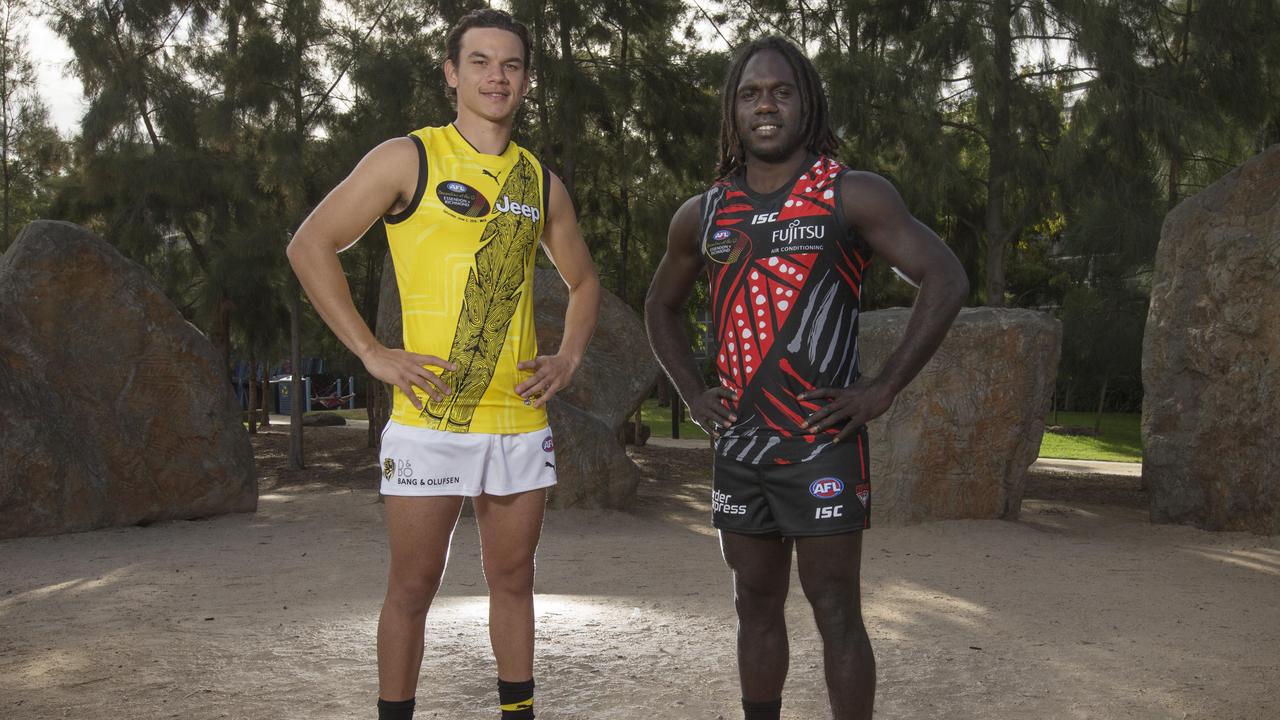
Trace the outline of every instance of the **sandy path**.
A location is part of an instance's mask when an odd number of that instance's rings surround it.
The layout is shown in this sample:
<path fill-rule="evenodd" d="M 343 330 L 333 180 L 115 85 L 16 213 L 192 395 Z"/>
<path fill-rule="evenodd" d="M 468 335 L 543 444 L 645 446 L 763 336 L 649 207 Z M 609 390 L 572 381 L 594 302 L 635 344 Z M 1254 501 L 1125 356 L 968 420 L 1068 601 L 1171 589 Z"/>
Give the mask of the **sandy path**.
<path fill-rule="evenodd" d="M 879 718 L 1181 718 L 1274 720 L 1280 709 L 1280 540 L 1149 525 L 1138 510 L 1058 499 L 1026 501 L 1020 522 L 976 521 L 875 529 L 866 536 L 864 581 L 867 622 L 879 657 Z M 285 480 L 264 494 L 258 514 L 0 542 L 0 718 L 368 718 L 376 690 L 372 639 L 386 571 L 381 506 L 372 490 Z M 539 558 L 538 643 L 539 718 L 554 719 L 740 718 L 734 665 L 732 600 L 695 471 L 707 458 L 705 450 L 639 450 L 649 474 L 637 514 L 562 510 L 549 513 Z M 428 647 L 418 717 L 495 718 L 494 674 L 483 620 L 486 608 L 474 522 L 461 520 L 445 585 L 428 621 Z M 818 638 L 797 583 L 789 607 L 793 660 L 782 714 L 792 720 L 822 718 L 824 706 Z M 314 473 L 342 468 L 322 456 Z"/>

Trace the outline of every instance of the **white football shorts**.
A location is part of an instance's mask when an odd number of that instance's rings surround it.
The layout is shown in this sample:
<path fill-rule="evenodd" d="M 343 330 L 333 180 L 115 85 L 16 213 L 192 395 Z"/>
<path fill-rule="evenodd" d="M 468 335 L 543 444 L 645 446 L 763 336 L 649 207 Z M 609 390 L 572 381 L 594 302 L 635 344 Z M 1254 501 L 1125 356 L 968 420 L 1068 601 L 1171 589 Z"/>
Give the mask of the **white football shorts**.
<path fill-rule="evenodd" d="M 382 495 L 411 496 L 451 496 L 508 495 L 553 486 L 556 482 L 554 442 L 550 428 L 519 434 L 458 433 L 404 425 L 390 421 L 383 431 L 380 456 L 382 473 L 381 490 Z"/>

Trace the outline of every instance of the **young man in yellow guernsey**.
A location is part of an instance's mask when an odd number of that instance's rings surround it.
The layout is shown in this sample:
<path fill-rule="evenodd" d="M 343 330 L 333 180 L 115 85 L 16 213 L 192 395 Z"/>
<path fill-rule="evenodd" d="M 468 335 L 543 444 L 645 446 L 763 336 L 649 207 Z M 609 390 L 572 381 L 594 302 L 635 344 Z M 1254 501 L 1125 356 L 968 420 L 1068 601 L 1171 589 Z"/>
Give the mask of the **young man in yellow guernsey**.
<path fill-rule="evenodd" d="M 382 483 L 391 555 L 388 587 L 378 626 L 379 719 L 412 719 L 424 644 L 424 620 L 444 572 L 450 541 L 465 496 L 473 498 L 490 598 L 489 630 L 497 667 L 501 715 L 504 720 L 533 718 L 534 556 L 541 529 L 547 488 L 555 483 L 554 447 L 544 406 L 574 375 L 596 323 L 601 288 L 564 185 L 533 156 L 510 140 L 514 117 L 529 86 L 529 38 L 527 29 L 503 12 L 487 9 L 468 13 L 447 36 L 444 75 L 458 115 L 451 125 L 419 130 L 375 147 L 308 217 L 290 244 L 287 255 L 313 304 L 334 333 L 361 359 L 371 375 L 395 387 L 392 417 L 382 438 Z M 385 223 L 402 303 L 405 350 L 389 349 L 379 343 L 355 310 L 337 255 L 379 220 Z M 564 337 L 555 355 L 538 355 L 533 320 L 533 266 L 539 240 L 569 288 Z"/>

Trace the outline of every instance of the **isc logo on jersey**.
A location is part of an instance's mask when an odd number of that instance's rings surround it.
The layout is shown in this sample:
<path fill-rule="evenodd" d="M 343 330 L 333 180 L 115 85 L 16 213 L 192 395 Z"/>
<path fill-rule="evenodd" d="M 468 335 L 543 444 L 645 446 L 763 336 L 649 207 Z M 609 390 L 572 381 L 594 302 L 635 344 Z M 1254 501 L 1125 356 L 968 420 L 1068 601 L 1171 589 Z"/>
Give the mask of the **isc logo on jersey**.
<path fill-rule="evenodd" d="M 513 201 L 505 194 L 494 208 L 495 212 L 510 212 L 517 215 L 528 217 L 536 223 L 539 219 L 541 211 L 536 207 Z"/>

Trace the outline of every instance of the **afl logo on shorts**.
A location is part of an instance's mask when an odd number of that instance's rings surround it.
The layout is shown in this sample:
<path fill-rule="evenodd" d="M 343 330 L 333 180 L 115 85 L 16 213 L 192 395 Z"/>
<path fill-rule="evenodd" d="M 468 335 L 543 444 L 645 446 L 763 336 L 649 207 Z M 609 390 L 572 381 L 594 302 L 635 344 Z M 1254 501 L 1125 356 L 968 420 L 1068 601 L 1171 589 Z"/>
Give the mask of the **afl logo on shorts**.
<path fill-rule="evenodd" d="M 463 183 L 455 181 L 446 181 L 439 184 L 436 189 L 437 197 L 447 208 L 459 214 L 469 217 L 483 217 L 489 214 L 490 208 L 488 200 L 477 190 Z"/>
<path fill-rule="evenodd" d="M 391 458 L 386 458 L 383 463 L 383 474 L 385 479 L 390 480 L 395 472 L 395 461 Z"/>
<path fill-rule="evenodd" d="M 543 440 L 542 444 L 542 448 L 544 452 L 549 453 L 553 452 L 554 448 L 554 444 L 552 436 L 548 436 Z"/>
<path fill-rule="evenodd" d="M 826 500 L 834 498 L 842 494 L 844 487 L 844 483 L 839 478 L 832 477 L 818 479 L 812 482 L 809 488 L 810 494 L 816 498 Z"/>
<path fill-rule="evenodd" d="M 745 233 L 731 228 L 722 228 L 716 230 L 705 238 L 703 250 L 705 255 L 712 260 L 721 264 L 732 264 L 736 262 L 750 251 L 751 245 L 750 239 Z"/>

